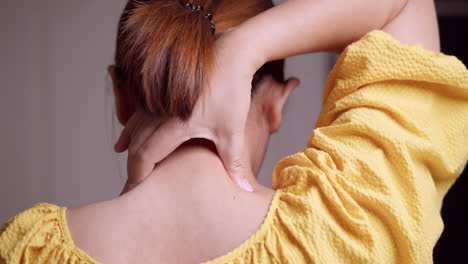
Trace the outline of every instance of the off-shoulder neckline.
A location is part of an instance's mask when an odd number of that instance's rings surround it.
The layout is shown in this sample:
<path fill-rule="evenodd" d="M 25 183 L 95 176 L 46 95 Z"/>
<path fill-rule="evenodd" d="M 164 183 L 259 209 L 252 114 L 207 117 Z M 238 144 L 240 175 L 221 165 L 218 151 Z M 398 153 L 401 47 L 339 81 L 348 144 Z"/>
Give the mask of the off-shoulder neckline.
<path fill-rule="evenodd" d="M 252 247 L 256 243 L 260 242 L 265 236 L 274 220 L 278 206 L 282 190 L 276 190 L 273 195 L 267 212 L 262 223 L 256 231 L 237 247 L 225 254 L 216 258 L 200 263 L 203 264 L 208 264 L 225 263 L 240 256 L 245 252 L 247 248 Z M 66 217 L 67 207 L 61 207 L 58 213 L 59 226 L 64 240 L 72 247 L 72 251 L 82 260 L 91 264 L 99 264 L 101 263 L 90 256 L 75 244 L 68 226 L 67 218 Z"/>
<path fill-rule="evenodd" d="M 262 241 L 271 228 L 271 226 L 275 219 L 283 191 L 282 189 L 276 189 L 272 198 L 267 212 L 262 223 L 257 230 L 238 246 L 226 254 L 202 263 L 200 264 L 210 264 L 225 263 L 242 256 L 247 250 L 249 248 Z M 71 246 L 74 253 L 80 258 L 90 264 L 99 264 L 100 262 L 94 259 L 76 245 L 73 240 L 67 224 L 66 213 L 67 207 L 61 207 L 58 214 L 60 227 L 64 240 Z M 370 31 L 354 43 L 367 38 L 377 38 L 394 41 L 400 43 L 393 36 L 386 32 L 381 30 L 373 30 Z M 429 51 L 425 49 L 419 44 L 407 45 L 407 46 L 415 48 L 424 52 Z M 430 51 L 431 56 L 432 55 L 440 55 L 443 53 Z"/>
<path fill-rule="evenodd" d="M 76 245 L 74 242 L 69 229 L 67 220 L 66 215 L 67 207 L 61 207 L 58 213 L 59 223 L 60 229 L 62 233 L 63 239 L 64 239 L 66 243 L 70 244 L 72 246 L 72 250 L 78 257 L 84 261 L 89 263 L 90 264 L 97 264 L 101 263 L 90 256 Z"/>

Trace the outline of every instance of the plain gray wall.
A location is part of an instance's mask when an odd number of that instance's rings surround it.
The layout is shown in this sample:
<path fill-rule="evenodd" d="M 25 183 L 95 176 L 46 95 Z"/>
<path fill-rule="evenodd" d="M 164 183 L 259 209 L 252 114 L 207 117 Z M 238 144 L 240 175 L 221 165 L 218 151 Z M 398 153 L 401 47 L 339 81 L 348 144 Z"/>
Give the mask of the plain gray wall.
<path fill-rule="evenodd" d="M 3 1 L 0 11 L 0 23 L 2 30 L 0 46 L 1 61 L 0 65 L 1 82 L 0 109 L 2 116 L 0 139 L 2 150 L 0 154 L 1 179 L 0 184 L 0 223 L 39 202 L 48 202 L 70 207 L 117 196 L 123 185 L 125 176 L 125 155 L 113 153 L 112 147 L 121 129 L 114 116 L 112 90 L 106 72 L 107 65 L 111 64 L 115 45 L 117 21 L 126 0 L 45 0 L 39 1 L 27 0 Z M 320 110 L 322 90 L 333 56 L 325 52 L 294 57 L 287 60 L 286 75 L 300 77 L 302 84 L 291 97 L 286 108 L 282 128 L 272 137 L 259 179 L 264 185 L 271 186 L 271 173 L 278 160 L 303 148 L 307 141 Z"/>

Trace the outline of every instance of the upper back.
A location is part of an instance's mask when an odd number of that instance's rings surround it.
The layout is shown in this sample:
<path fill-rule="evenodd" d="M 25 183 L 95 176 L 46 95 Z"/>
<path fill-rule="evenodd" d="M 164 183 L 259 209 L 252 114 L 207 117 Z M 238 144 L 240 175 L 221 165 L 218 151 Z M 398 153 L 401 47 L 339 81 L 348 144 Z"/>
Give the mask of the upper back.
<path fill-rule="evenodd" d="M 185 195 L 172 191 L 159 191 L 156 199 L 149 203 L 141 203 L 139 194 L 124 196 L 113 200 L 91 204 L 74 209 L 69 209 L 67 215 L 68 223 L 75 245 L 97 260 L 103 263 L 152 263 L 155 259 L 162 263 L 198 263 L 212 259 L 225 254 L 237 247 L 258 229 L 261 224 L 269 206 L 273 192 L 265 188 L 259 192 L 251 193 L 238 193 L 234 196 L 225 190 L 226 195 L 212 194 Z"/>

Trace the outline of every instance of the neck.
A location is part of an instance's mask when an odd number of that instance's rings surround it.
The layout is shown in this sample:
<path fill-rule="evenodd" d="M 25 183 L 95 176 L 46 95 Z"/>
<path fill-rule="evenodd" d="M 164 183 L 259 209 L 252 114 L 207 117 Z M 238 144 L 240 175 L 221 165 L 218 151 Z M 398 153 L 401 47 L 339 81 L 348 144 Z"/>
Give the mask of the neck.
<path fill-rule="evenodd" d="M 83 219 L 82 223 L 98 223 L 93 228 L 83 227 L 81 231 L 75 233 L 82 234 L 75 243 L 93 245 L 88 230 L 94 235 L 98 229 L 100 234 L 107 234 L 117 238 L 110 241 L 117 241 L 119 245 L 128 244 L 120 242 L 137 238 L 139 242 L 133 250 L 131 245 L 126 245 L 123 251 L 130 249 L 140 253 L 145 247 L 149 255 L 164 256 L 183 256 L 196 259 L 201 262 L 229 252 L 246 240 L 260 227 L 271 203 L 274 191 L 257 183 L 253 174 L 247 175 L 252 183 L 253 192 L 245 191 L 233 183 L 226 172 L 213 146 L 199 140 L 193 140 L 181 146 L 157 166 L 153 172 L 142 182 L 116 199 L 95 203 L 75 211 L 75 216 L 70 219 Z M 180 253 L 180 241 L 192 246 Z M 95 248 L 91 246 L 85 251 L 96 252 Z M 111 251 L 110 255 L 115 256 L 115 252 Z"/>
<path fill-rule="evenodd" d="M 176 189 L 182 192 L 198 193 L 215 192 L 219 190 L 226 192 L 232 192 L 236 193 L 243 192 L 231 179 L 225 169 L 216 151 L 215 147 L 210 141 L 199 139 L 187 141 L 165 159 L 157 165 L 155 169 L 145 180 L 135 187 L 136 192 L 149 192 L 155 194 L 161 193 L 154 190 L 165 189 Z M 266 187 L 257 182 L 256 177 L 250 168 L 244 176 L 251 183 L 254 190 L 263 191 Z"/>
<path fill-rule="evenodd" d="M 168 248 L 174 248 L 180 251 L 180 241 L 194 245 L 192 250 L 183 251 L 189 256 L 196 256 L 201 259 L 210 259 L 227 253 L 243 242 L 259 228 L 270 206 L 274 191 L 257 183 L 253 174 L 246 175 L 252 183 L 253 192 L 248 192 L 235 185 L 226 172 L 222 163 L 213 146 L 200 141 L 192 141 L 180 147 L 157 166 L 151 175 L 133 189 L 116 199 L 109 201 L 100 212 L 107 212 L 118 219 L 119 226 L 132 226 L 125 231 L 132 235 L 146 240 L 144 244 L 155 245 L 162 244 L 164 249 L 155 253 L 155 248 L 151 249 L 153 254 L 159 254 L 166 253 Z M 207 248 L 211 249 L 202 256 L 198 255 Z"/>

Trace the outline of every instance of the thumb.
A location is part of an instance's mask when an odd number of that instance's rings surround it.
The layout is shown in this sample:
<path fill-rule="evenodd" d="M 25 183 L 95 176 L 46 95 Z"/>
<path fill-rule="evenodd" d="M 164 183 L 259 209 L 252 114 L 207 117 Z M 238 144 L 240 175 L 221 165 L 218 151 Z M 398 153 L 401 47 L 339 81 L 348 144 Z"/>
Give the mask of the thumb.
<path fill-rule="evenodd" d="M 216 146 L 221 159 L 226 170 L 231 178 L 238 186 L 247 191 L 252 192 L 253 188 L 245 176 L 248 172 L 248 168 L 247 155 L 246 155 L 243 137 L 240 135 L 234 135 L 227 139 L 220 139 L 216 142 Z"/>
<path fill-rule="evenodd" d="M 130 144 L 127 165 L 127 169 L 129 181 L 133 184 L 139 183 L 147 177 L 154 169 L 155 165 L 161 161 L 166 157 L 185 141 L 189 138 L 185 138 L 185 130 L 184 123 L 178 119 L 174 119 L 164 123 L 155 129 L 141 145 L 134 147 Z"/>
<path fill-rule="evenodd" d="M 140 121 L 141 121 L 141 117 L 137 114 L 133 114 L 129 120 L 127 122 L 119 138 L 115 144 L 113 149 L 117 152 L 121 152 L 125 151 L 128 147 L 130 143 L 132 134 L 135 129 Z"/>

